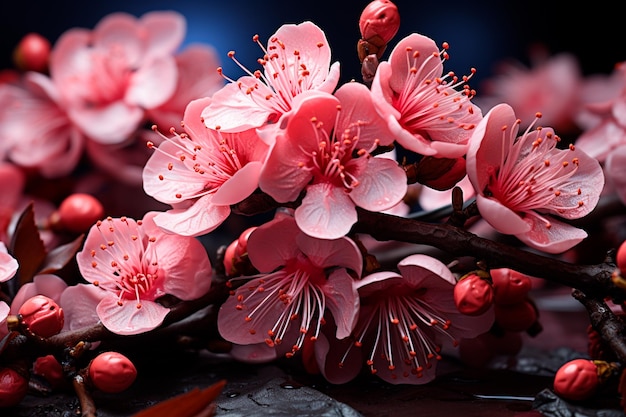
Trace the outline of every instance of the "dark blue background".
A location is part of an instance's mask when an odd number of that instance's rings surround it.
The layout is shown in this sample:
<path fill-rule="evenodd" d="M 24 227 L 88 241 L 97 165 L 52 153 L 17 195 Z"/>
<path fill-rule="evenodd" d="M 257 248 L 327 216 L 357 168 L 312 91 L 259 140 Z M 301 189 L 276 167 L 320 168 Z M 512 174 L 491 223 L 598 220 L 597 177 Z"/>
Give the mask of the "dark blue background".
<path fill-rule="evenodd" d="M 11 67 L 11 51 L 22 36 L 31 31 L 39 32 L 54 42 L 65 30 L 75 26 L 91 28 L 106 14 L 116 11 L 126 11 L 138 16 L 148 11 L 172 9 L 185 14 L 188 25 L 186 43 L 197 42 L 209 43 L 218 50 L 227 75 L 236 78 L 242 73 L 226 56 L 228 50 L 236 50 L 238 58 L 251 68 L 256 69 L 256 58 L 262 54 L 250 39 L 255 34 L 259 34 L 263 42 L 283 23 L 298 23 L 304 20 L 312 20 L 326 32 L 333 52 L 333 59 L 342 61 L 342 81 L 360 77 L 356 46 L 359 36 L 358 21 L 361 11 L 369 1 L 323 0 L 304 1 L 286 0 L 242 0 L 200 1 L 196 0 L 108 1 L 54 1 L 2 0 L 0 7 L 0 68 Z M 548 1 L 439 1 L 396 0 L 402 23 L 395 41 L 412 32 L 420 32 L 432 38 L 438 43 L 449 42 L 451 59 L 445 67 L 460 75 L 467 74 L 471 66 L 479 70 L 471 86 L 476 88 L 479 81 L 492 73 L 495 62 L 511 56 L 526 61 L 528 47 L 536 42 L 544 43 L 552 52 L 569 51 L 577 54 L 585 73 L 608 73 L 616 62 L 626 59 L 621 15 L 604 1 L 589 2 L 580 8 L 560 8 Z"/>

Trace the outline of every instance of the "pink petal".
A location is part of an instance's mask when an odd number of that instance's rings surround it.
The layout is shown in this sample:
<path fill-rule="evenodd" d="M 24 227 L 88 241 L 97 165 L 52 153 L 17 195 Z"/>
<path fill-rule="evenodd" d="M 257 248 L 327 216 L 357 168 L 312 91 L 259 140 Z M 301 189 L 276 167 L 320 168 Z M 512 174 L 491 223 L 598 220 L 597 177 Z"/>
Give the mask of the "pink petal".
<path fill-rule="evenodd" d="M 415 254 L 407 257 L 397 264 L 403 277 L 409 284 L 415 287 L 427 288 L 431 289 L 438 288 L 450 289 L 450 285 L 455 285 L 457 280 L 447 266 L 437 259 L 424 254 Z M 452 295 L 452 290 L 449 294 Z"/>
<path fill-rule="evenodd" d="M 527 214 L 525 220 L 530 228 L 527 232 L 516 234 L 516 237 L 530 247 L 551 254 L 558 254 L 570 249 L 579 243 L 587 237 L 587 233 L 583 230 L 557 220 L 553 218 L 549 219 L 551 227 L 547 229 L 544 218 L 539 218 L 532 212 Z"/>
<path fill-rule="evenodd" d="M 63 308 L 64 314 L 64 330 L 74 330 L 94 325 L 100 320 L 96 312 L 96 308 L 99 302 L 107 295 L 107 291 L 93 285 L 87 284 L 77 284 L 66 289 L 61 296 L 59 305 Z"/>
<path fill-rule="evenodd" d="M 127 103 L 149 109 L 157 107 L 164 103 L 174 94 L 177 84 L 178 71 L 174 57 L 165 56 L 167 57 L 159 57 L 140 67 L 133 75 L 129 86 L 126 91 L 125 99 Z"/>
<path fill-rule="evenodd" d="M 346 268 L 351 270 L 360 276 L 362 272 L 363 263 L 361 251 L 352 239 L 342 238 L 331 240 L 322 240 L 314 238 L 300 232 L 296 238 L 298 248 L 305 254 L 312 264 L 323 269 L 328 268 L 337 267 Z"/>
<path fill-rule="evenodd" d="M 343 187 L 338 187 L 325 183 L 319 183 L 307 187 L 306 194 L 301 204 L 295 211 L 294 215 L 296 222 L 302 231 L 310 236 L 322 239 L 334 239 L 345 236 L 350 230 L 352 226 L 357 220 L 357 213 L 353 202 L 350 197 L 346 194 Z"/>
<path fill-rule="evenodd" d="M 408 188 L 405 171 L 400 167 L 396 161 L 386 158 L 369 158 L 367 164 L 358 177 L 359 185 L 352 190 L 349 195 L 356 205 L 370 211 L 382 211 L 387 210 L 397 205 L 404 197 Z"/>
<path fill-rule="evenodd" d="M 275 348 L 269 346 L 265 343 L 245 345 L 234 344 L 230 350 L 229 355 L 238 361 L 245 363 L 250 363 L 254 364 L 271 362 L 277 359 L 277 352 Z"/>
<path fill-rule="evenodd" d="M 101 19 L 94 28 L 92 32 L 91 44 L 96 48 L 104 52 L 113 48 L 123 48 L 123 52 L 125 59 L 131 59 L 130 66 L 137 67 L 143 55 L 143 47 L 137 19 L 133 16 L 124 12 L 116 12 L 107 15 Z"/>
<path fill-rule="evenodd" d="M 253 193 L 258 187 L 260 173 L 263 166 L 262 162 L 250 162 L 234 173 L 232 177 L 222 184 L 219 189 L 215 193 L 213 199 L 213 204 L 218 205 L 230 205 L 240 202 Z"/>
<path fill-rule="evenodd" d="M 315 342 L 314 350 L 316 361 L 321 372 L 327 381 L 333 384 L 344 384 L 356 378 L 360 373 L 363 367 L 364 360 L 362 356 L 362 349 L 354 349 L 354 341 L 349 339 L 337 340 L 333 338 L 329 340 L 324 334 L 321 334 Z M 350 353 L 344 358 L 345 352 Z"/>
<path fill-rule="evenodd" d="M 141 29 L 143 29 L 141 33 L 145 35 L 144 39 L 146 51 L 146 55 L 151 56 L 159 55 L 163 56 L 173 54 L 183 42 L 187 30 L 185 17 L 174 11 L 169 10 L 167 11 L 154 11 L 148 12 L 141 16 L 140 21 Z"/>
<path fill-rule="evenodd" d="M 96 311 L 103 325 L 110 331 L 119 335 L 135 335 L 153 330 L 162 324 L 164 319 L 170 310 L 154 302 L 142 300 L 141 308 L 137 308 L 137 302 L 132 300 L 126 300 L 121 307 L 116 297 L 112 295 L 108 295 L 98 303 Z"/>
<path fill-rule="evenodd" d="M 344 269 L 339 269 L 334 271 L 329 275 L 327 283 L 322 288 L 326 297 L 327 307 L 333 316 L 337 326 L 336 335 L 337 339 L 343 339 L 349 336 L 353 330 L 358 317 L 360 303 L 358 293 L 354 284 L 354 280 Z"/>
<path fill-rule="evenodd" d="M 626 145 L 618 147 L 607 156 L 605 163 L 605 173 L 607 181 L 614 189 L 621 201 L 626 204 Z"/>
<path fill-rule="evenodd" d="M 479 195 L 476 196 L 477 205 L 482 217 L 495 229 L 499 232 L 505 234 L 513 234 L 515 235 L 528 232 L 530 228 L 529 224 L 516 213 L 500 203 L 499 201 Z"/>
<path fill-rule="evenodd" d="M 443 74 L 443 64 L 439 58 L 432 59 L 432 54 L 439 54 L 439 49 L 433 40 L 421 34 L 414 33 L 399 41 L 392 51 L 389 58 L 389 62 L 393 70 L 392 76 L 389 80 L 389 84 L 395 92 L 400 92 L 405 88 L 406 80 L 410 73 L 409 65 L 414 66 L 424 74 L 424 78 L 432 79 Z M 414 52 L 419 52 L 419 57 L 414 65 L 407 58 L 407 48 L 409 48 Z"/>
<path fill-rule="evenodd" d="M 207 195 L 197 200 L 193 205 L 185 209 L 172 209 L 157 215 L 154 220 L 157 225 L 167 231 L 187 236 L 199 236 L 210 232 L 214 230 L 223 223 L 230 214 L 231 210 L 229 206 L 216 206 L 211 203 L 212 195 Z"/>
<path fill-rule="evenodd" d="M 124 141 L 136 130 L 143 119 L 144 111 L 138 107 L 130 106 L 122 102 L 113 102 L 107 106 L 100 108 L 73 108 L 69 110 L 69 114 L 72 121 L 78 125 L 84 133 L 92 139 L 103 144 L 117 144 Z"/>
<path fill-rule="evenodd" d="M 0 282 L 6 282 L 14 276 L 18 269 L 19 265 L 16 259 L 12 256 L 5 252 L 0 252 Z M 4 243 L 0 242 L 3 247 Z"/>
<path fill-rule="evenodd" d="M 248 242 L 248 255 L 254 267 L 262 273 L 268 273 L 286 264 L 287 260 L 296 258 L 300 250 L 296 242 L 296 236 L 301 233 L 292 216 L 286 216 L 277 218 L 264 225 L 259 226 L 250 236 Z M 268 246 L 267 242 L 274 242 Z"/>

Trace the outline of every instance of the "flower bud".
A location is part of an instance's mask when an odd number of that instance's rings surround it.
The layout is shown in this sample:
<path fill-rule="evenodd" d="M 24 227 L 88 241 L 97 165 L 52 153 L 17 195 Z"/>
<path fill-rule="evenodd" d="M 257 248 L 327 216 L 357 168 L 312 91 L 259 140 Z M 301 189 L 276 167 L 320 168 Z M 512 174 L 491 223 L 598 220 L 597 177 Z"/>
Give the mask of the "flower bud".
<path fill-rule="evenodd" d="M 400 23 L 400 16 L 396 5 L 388 0 L 374 0 L 367 5 L 361 14 L 359 22 L 359 26 L 362 38 L 369 41 L 376 37 L 380 38 L 383 44 L 387 44 L 396 34 L 399 29 Z"/>
<path fill-rule="evenodd" d="M 62 308 L 52 299 L 43 295 L 38 295 L 28 299 L 23 303 L 18 312 L 22 316 L 22 321 L 30 332 L 41 337 L 46 338 L 57 334 L 62 330 L 64 323 L 64 314 Z"/>
<path fill-rule="evenodd" d="M 104 208 L 98 199 L 88 194 L 82 193 L 75 193 L 64 199 L 56 212 L 51 215 L 50 222 L 51 226 L 56 229 L 66 230 L 75 233 L 83 233 L 88 231 L 90 227 L 104 217 Z"/>
<path fill-rule="evenodd" d="M 16 66 L 23 71 L 31 71 L 44 72 L 48 69 L 48 64 L 51 48 L 50 42 L 42 36 L 36 33 L 29 33 L 21 40 L 14 50 L 13 55 L 13 59 Z"/>
<path fill-rule="evenodd" d="M 469 273 L 458 281 L 454 288 L 454 300 L 457 308 L 461 313 L 472 316 L 480 315 L 486 312 L 492 306 L 493 296 L 493 290 L 491 284 L 480 276 L 475 273 Z"/>
<path fill-rule="evenodd" d="M 257 227 L 250 227 L 241 233 L 238 239 L 233 241 L 226 249 L 224 255 L 224 262 L 225 271 L 227 276 L 234 276 L 239 275 L 247 270 L 246 260 L 244 259 L 247 253 L 247 245 L 249 236 Z"/>
<path fill-rule="evenodd" d="M 599 385 L 598 369 L 594 361 L 585 359 L 576 359 L 566 363 L 556 372 L 553 387 L 556 394 L 565 399 L 575 401 L 581 401 L 590 398 L 596 391 Z"/>
<path fill-rule="evenodd" d="M 516 304 L 524 301 L 532 287 L 532 282 L 529 276 L 508 268 L 500 268 L 490 270 L 494 291 L 494 302 L 497 304 Z"/>
<path fill-rule="evenodd" d="M 513 304 L 494 304 L 495 310 L 495 321 L 502 329 L 515 332 L 525 331 L 531 328 L 537 321 L 538 317 L 536 308 L 531 301 L 527 299 L 527 300 Z"/>
<path fill-rule="evenodd" d="M 56 388 L 62 385 L 65 380 L 63 369 L 62 365 L 58 361 L 53 355 L 45 355 L 47 356 L 38 357 L 33 364 L 33 374 L 41 376 L 49 383 L 52 388 Z"/>
<path fill-rule="evenodd" d="M 118 393 L 123 391 L 130 387 L 135 380 L 137 375 L 137 371 L 133 363 L 125 356 L 116 352 L 104 352 L 95 357 L 90 363 L 88 369 L 88 375 L 91 382 L 98 390 L 108 393 Z"/>
<path fill-rule="evenodd" d="M 439 191 L 444 191 L 453 188 L 466 174 L 466 160 L 462 157 L 453 159 L 443 158 L 438 158 L 430 156 L 424 156 L 415 166 L 415 170 L 411 173 L 415 176 L 414 180 L 429 187 Z"/>
<path fill-rule="evenodd" d="M 28 379 L 15 370 L 10 368 L 2 368 L 0 371 L 0 407 L 11 407 L 19 404 L 26 395 L 28 390 Z"/>

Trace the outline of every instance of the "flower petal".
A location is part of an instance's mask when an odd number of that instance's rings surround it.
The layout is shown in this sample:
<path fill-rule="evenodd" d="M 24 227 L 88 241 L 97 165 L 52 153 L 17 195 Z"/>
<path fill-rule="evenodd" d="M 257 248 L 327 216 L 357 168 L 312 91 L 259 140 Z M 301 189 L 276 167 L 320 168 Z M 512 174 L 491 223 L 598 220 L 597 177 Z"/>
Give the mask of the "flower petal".
<path fill-rule="evenodd" d="M 324 183 L 319 183 L 307 187 L 305 196 L 301 204 L 295 211 L 294 216 L 298 225 L 302 231 L 310 236 L 322 239 L 335 239 L 346 235 L 357 220 L 357 213 L 353 202 L 350 197 L 346 194 L 343 187 L 336 187 L 330 184 Z"/>
<path fill-rule="evenodd" d="M 137 306 L 137 302 L 132 300 L 127 300 L 120 306 L 116 297 L 112 295 L 108 295 L 99 302 L 96 311 L 103 325 L 110 331 L 119 335 L 135 335 L 153 330 L 163 323 L 163 321 L 170 310 L 154 302 L 142 300 L 140 309 Z"/>

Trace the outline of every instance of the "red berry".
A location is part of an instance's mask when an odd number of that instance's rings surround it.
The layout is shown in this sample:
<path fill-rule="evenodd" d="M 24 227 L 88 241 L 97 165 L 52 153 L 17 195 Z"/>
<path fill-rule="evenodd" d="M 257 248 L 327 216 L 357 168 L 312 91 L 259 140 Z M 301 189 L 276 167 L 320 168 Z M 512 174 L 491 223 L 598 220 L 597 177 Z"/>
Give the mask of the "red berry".
<path fill-rule="evenodd" d="M 528 300 L 527 300 L 513 304 L 495 304 L 495 321 L 502 329 L 510 331 L 517 332 L 528 330 L 537 320 L 537 311 L 534 305 Z"/>
<path fill-rule="evenodd" d="M 55 301 L 48 297 L 41 295 L 37 295 L 25 301 L 20 308 L 18 312 L 22 317 L 23 322 L 32 333 L 44 338 L 58 334 L 62 330 L 64 323 L 64 314 L 62 309 Z"/>
<path fill-rule="evenodd" d="M 592 360 L 582 359 L 575 359 L 564 364 L 557 372 L 554 379 L 554 392 L 561 397 L 568 400 L 579 401 L 590 398 L 595 392 L 599 384 L 599 380 L 597 366 Z"/>
<path fill-rule="evenodd" d="M 45 355 L 47 356 L 38 357 L 33 364 L 33 373 L 46 379 L 51 387 L 55 388 L 60 386 L 65 380 L 62 366 L 53 355 Z"/>
<path fill-rule="evenodd" d="M 55 215 L 57 216 L 57 221 L 51 220 L 52 223 L 57 223 L 60 228 L 76 233 L 82 233 L 88 231 L 92 225 L 104 217 L 104 208 L 98 199 L 88 194 L 80 193 L 76 193 L 67 197 L 60 205 L 58 210 Z"/>
<path fill-rule="evenodd" d="M 48 62 L 50 54 L 51 46 L 50 42 L 42 36 L 36 33 L 29 33 L 21 40 L 13 52 L 13 56 L 15 64 L 20 70 L 27 71 L 45 72 L 48 67 Z"/>
<path fill-rule="evenodd" d="M 19 404 L 26 395 L 28 390 L 28 380 L 15 370 L 8 368 L 2 368 L 0 371 L 0 408 L 5 407 L 11 407 Z"/>
<path fill-rule="evenodd" d="M 492 279 L 494 291 L 494 302 L 497 304 L 516 304 L 524 301 L 532 287 L 532 282 L 529 276 L 508 268 L 500 268 L 498 269 L 491 269 L 490 274 Z"/>
<path fill-rule="evenodd" d="M 489 282 L 475 274 L 469 274 L 457 282 L 454 288 L 454 298 L 457 308 L 461 313 L 472 316 L 480 315 L 486 312 L 492 306 L 493 296 L 493 289 Z"/>
<path fill-rule="evenodd" d="M 135 380 L 137 375 L 137 371 L 133 363 L 125 356 L 116 352 L 104 352 L 95 357 L 90 363 L 88 369 L 88 374 L 91 381 L 95 387 L 101 391 L 108 393 L 118 393 L 123 391 L 130 387 Z"/>

